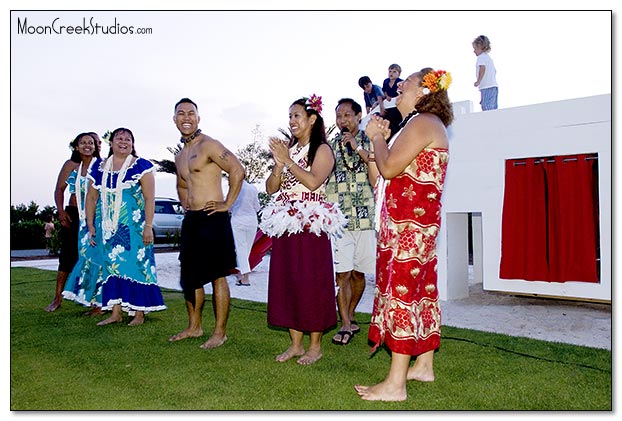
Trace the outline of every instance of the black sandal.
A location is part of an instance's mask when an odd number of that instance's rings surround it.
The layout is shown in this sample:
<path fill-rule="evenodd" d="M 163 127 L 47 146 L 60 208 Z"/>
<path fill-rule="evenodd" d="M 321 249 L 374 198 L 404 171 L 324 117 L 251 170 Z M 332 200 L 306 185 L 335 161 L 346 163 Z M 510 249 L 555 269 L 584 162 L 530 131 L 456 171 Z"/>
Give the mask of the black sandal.
<path fill-rule="evenodd" d="M 359 325 L 355 320 L 351 320 L 350 322 L 352 335 L 353 334 L 356 334 L 360 332 L 361 330 L 361 329 Z"/>
<path fill-rule="evenodd" d="M 353 333 L 349 331 L 340 331 L 336 334 L 341 336 L 341 340 L 336 340 L 334 337 L 331 342 L 337 345 L 348 345 L 351 340 L 353 336 Z M 345 343 L 344 341 L 345 338 Z"/>

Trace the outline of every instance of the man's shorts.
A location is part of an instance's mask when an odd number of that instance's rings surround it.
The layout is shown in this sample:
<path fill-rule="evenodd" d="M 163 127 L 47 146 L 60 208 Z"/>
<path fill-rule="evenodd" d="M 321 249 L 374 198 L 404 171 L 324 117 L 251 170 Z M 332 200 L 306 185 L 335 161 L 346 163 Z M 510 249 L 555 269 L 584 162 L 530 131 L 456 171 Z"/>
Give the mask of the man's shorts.
<path fill-rule="evenodd" d="M 376 268 L 376 234 L 375 230 L 364 230 L 362 231 L 345 231 L 344 235 L 333 242 L 333 255 L 335 270 L 338 274 L 355 270 L 362 273 L 371 274 L 375 274 Z"/>
<path fill-rule="evenodd" d="M 187 211 L 182 224 L 180 252 L 181 274 L 180 281 L 186 300 L 194 303 L 195 290 L 201 288 L 206 284 L 219 278 L 229 276 L 236 267 L 236 257 L 234 239 L 231 226 L 230 215 L 226 212 L 219 212 L 209 215 L 204 211 Z"/>

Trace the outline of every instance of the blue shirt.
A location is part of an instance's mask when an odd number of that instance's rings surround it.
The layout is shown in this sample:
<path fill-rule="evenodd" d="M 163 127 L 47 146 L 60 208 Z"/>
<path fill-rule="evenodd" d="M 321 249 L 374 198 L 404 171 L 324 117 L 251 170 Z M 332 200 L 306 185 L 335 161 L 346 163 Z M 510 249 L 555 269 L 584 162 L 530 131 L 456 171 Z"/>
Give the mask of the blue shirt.
<path fill-rule="evenodd" d="M 395 81 L 395 82 L 392 88 L 389 85 L 390 79 L 388 78 L 384 80 L 382 89 L 384 93 L 388 96 L 392 98 L 394 98 L 398 96 L 397 90 L 398 86 L 398 82 L 404 81 L 398 77 Z"/>
<path fill-rule="evenodd" d="M 372 84 L 372 89 L 371 93 L 368 93 L 364 92 L 364 98 L 366 107 L 370 107 L 371 108 L 374 104 L 378 102 L 378 96 L 384 98 L 382 91 L 378 85 L 376 85 Z"/>

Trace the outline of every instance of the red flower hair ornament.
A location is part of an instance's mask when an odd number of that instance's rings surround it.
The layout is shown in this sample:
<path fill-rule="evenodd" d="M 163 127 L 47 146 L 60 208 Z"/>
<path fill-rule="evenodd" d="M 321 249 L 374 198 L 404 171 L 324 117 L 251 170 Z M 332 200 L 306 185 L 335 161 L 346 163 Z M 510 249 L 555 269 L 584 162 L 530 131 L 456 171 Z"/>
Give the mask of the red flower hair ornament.
<path fill-rule="evenodd" d="M 310 98 L 306 98 L 306 100 L 305 104 L 307 109 L 311 109 L 315 111 L 319 114 L 321 114 L 323 106 L 322 103 L 322 97 L 315 94 L 312 94 Z"/>
<path fill-rule="evenodd" d="M 432 93 L 437 92 L 441 90 L 447 90 L 452 81 L 451 73 L 443 70 L 439 70 L 431 72 L 427 73 L 423 78 L 421 85 L 423 88 L 423 93 L 426 95 L 432 92 Z"/>

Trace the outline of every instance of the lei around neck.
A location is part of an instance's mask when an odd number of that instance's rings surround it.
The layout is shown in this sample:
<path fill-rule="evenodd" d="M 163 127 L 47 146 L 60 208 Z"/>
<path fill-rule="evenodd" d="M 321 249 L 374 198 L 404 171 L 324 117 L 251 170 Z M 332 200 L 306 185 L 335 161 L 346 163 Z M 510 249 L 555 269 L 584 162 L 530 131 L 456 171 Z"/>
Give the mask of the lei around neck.
<path fill-rule="evenodd" d="M 335 143 L 337 143 L 337 147 L 339 148 L 341 156 L 341 160 L 344 166 L 348 171 L 353 172 L 358 172 L 365 164 L 364 160 L 360 156 L 357 151 L 353 151 L 352 159 L 354 165 L 350 166 L 346 157 L 347 152 L 346 152 L 342 142 L 339 140 L 343 137 L 339 134 L 335 139 Z M 364 133 L 361 136 L 361 144 L 363 139 Z"/>

